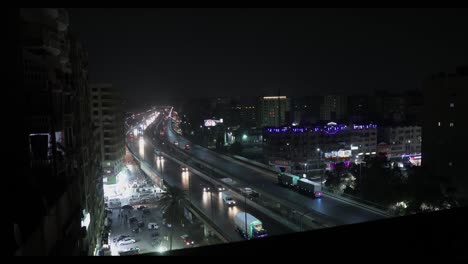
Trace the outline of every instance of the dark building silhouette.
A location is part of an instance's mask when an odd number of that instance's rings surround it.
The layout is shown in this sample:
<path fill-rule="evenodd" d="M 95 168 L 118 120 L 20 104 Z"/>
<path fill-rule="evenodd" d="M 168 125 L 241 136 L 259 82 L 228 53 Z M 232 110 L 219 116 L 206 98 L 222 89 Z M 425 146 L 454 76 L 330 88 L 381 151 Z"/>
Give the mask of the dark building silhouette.
<path fill-rule="evenodd" d="M 435 177 L 441 184 L 442 189 L 446 194 L 455 196 L 466 205 L 468 200 L 468 177 L 463 164 L 464 155 L 463 154 L 466 149 L 466 140 L 463 136 L 464 132 L 467 131 L 466 116 L 468 112 L 467 95 L 468 81 L 467 66 L 457 68 L 457 72 L 453 74 L 447 74 L 443 73 L 433 76 L 423 82 L 424 104 L 424 116 L 422 132 L 422 165 L 426 173 L 427 177 Z"/>
<path fill-rule="evenodd" d="M 100 180 L 100 167 L 96 141 L 97 136 L 91 122 L 90 93 L 88 85 L 87 54 L 81 44 L 68 34 L 68 14 L 65 9 L 49 8 L 27 8 L 14 10 L 13 18 L 19 30 L 17 55 L 18 85 L 18 103 L 23 106 L 21 113 L 24 121 L 20 134 L 18 157 L 21 163 L 19 175 L 13 179 L 14 190 L 21 194 L 21 203 L 27 207 L 13 206 L 14 255 L 91 255 L 99 244 L 104 222 L 102 180 Z"/>

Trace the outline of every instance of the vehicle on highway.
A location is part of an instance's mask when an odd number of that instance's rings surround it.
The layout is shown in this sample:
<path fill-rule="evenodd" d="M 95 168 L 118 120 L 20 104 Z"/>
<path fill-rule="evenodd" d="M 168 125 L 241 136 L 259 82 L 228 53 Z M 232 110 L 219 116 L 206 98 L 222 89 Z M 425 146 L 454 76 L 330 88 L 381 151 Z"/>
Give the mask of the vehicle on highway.
<path fill-rule="evenodd" d="M 178 141 L 174 141 L 174 145 L 177 146 L 179 145 L 179 142 Z"/>
<path fill-rule="evenodd" d="M 244 212 L 240 212 L 235 215 L 234 219 L 235 227 L 236 225 L 236 230 L 247 240 L 260 238 L 268 236 L 268 235 L 265 229 L 264 229 L 261 221 L 252 215 Z"/>
<path fill-rule="evenodd" d="M 313 196 L 315 198 L 321 198 L 323 195 L 321 185 L 320 183 L 317 183 L 307 179 L 301 179 L 297 181 L 297 187 L 298 191 L 307 195 Z"/>
<path fill-rule="evenodd" d="M 126 245 L 136 243 L 136 240 L 132 238 L 128 237 L 126 238 L 125 238 L 118 242 L 118 244 L 119 246 L 124 245 Z"/>
<path fill-rule="evenodd" d="M 216 184 L 216 190 L 219 192 L 221 192 L 225 191 L 225 187 L 223 187 L 223 186 L 218 184 L 217 186 Z"/>
<path fill-rule="evenodd" d="M 234 199 L 228 194 L 225 192 L 221 193 L 223 201 L 226 205 L 230 206 L 234 206 L 236 203 Z"/>
<path fill-rule="evenodd" d="M 209 185 L 205 184 L 200 184 L 202 188 L 203 192 L 211 192 L 211 189 Z"/>
<path fill-rule="evenodd" d="M 187 172 L 188 170 L 188 168 L 184 166 L 181 167 L 182 172 Z"/>
<path fill-rule="evenodd" d="M 239 188 L 239 189 L 241 193 L 241 194 L 246 196 L 250 199 L 259 198 L 260 196 L 260 194 L 252 189 L 248 187 L 244 187 L 246 188 Z"/>
<path fill-rule="evenodd" d="M 182 235 L 181 238 L 186 246 L 192 246 L 194 245 L 194 241 L 186 234 L 184 235 Z"/>
<path fill-rule="evenodd" d="M 189 144 L 186 144 L 184 148 L 184 150 L 189 151 L 191 150 L 191 148 Z"/>
<path fill-rule="evenodd" d="M 294 188 L 298 187 L 297 186 L 297 181 L 301 178 L 298 176 L 287 173 L 279 173 L 277 177 L 278 181 L 279 184 L 283 186 Z"/>

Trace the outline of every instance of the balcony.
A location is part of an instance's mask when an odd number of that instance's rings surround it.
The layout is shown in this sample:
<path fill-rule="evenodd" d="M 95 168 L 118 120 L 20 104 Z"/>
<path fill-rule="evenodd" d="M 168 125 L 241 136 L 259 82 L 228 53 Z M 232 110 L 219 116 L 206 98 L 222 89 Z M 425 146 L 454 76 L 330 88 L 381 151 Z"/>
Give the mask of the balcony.
<path fill-rule="evenodd" d="M 58 11 L 58 15 L 57 19 L 58 29 L 59 31 L 63 31 L 67 30 L 69 23 L 69 19 L 68 12 L 63 8 L 59 8 Z"/>

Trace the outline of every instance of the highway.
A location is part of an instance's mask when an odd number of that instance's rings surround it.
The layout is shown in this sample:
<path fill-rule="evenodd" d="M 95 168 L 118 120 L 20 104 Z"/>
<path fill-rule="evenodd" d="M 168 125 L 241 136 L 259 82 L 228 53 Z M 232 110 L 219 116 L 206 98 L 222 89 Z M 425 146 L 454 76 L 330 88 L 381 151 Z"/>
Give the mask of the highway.
<path fill-rule="evenodd" d="M 203 186 L 208 185 L 200 176 L 195 174 L 190 171 L 186 172 L 182 172 L 181 166 L 177 163 L 167 158 L 162 161 L 157 160 L 154 153 L 154 146 L 150 142 L 146 142 L 138 137 L 132 139 L 127 135 L 130 148 L 155 169 L 162 173 L 164 180 L 171 186 L 187 191 L 188 192 L 191 203 L 200 209 L 210 218 L 228 235 L 230 241 L 240 241 L 244 239 L 235 230 L 233 219 L 234 215 L 240 211 L 244 211 L 247 207 L 247 212 L 255 216 L 263 222 L 264 228 L 268 231 L 269 235 L 278 235 L 292 232 L 291 230 L 278 223 L 269 217 L 249 206 L 245 207 L 242 201 L 236 201 L 237 205 L 233 207 L 226 206 L 223 202 L 220 194 L 216 192 L 203 192 Z"/>
<path fill-rule="evenodd" d="M 277 185 L 277 179 L 266 174 L 262 170 L 227 160 L 221 157 L 212 151 L 200 146 L 194 145 L 171 129 L 172 121 L 170 117 L 167 121 L 165 135 L 170 142 L 179 141 L 179 148 L 184 148 L 185 144 L 190 144 L 191 148 L 189 154 L 206 162 L 212 166 L 224 171 L 236 178 L 242 181 L 250 184 L 253 189 L 261 190 L 270 194 L 274 195 L 278 198 L 289 201 L 298 207 L 301 212 L 318 212 L 331 218 L 337 224 L 350 224 L 370 221 L 385 218 L 382 215 L 331 197 L 324 196 L 323 198 L 315 200 L 283 187 Z"/>

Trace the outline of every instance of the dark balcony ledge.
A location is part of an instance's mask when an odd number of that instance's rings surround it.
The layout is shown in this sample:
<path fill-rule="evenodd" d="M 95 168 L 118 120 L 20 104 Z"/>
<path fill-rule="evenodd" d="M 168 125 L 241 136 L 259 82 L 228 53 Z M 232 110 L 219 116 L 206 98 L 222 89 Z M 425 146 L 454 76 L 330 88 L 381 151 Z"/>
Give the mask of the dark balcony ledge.
<path fill-rule="evenodd" d="M 302 256 L 315 259 L 346 258 L 353 256 L 360 260 L 364 258 L 374 260 L 378 257 L 394 257 L 411 256 L 420 259 L 431 258 L 436 255 L 445 259 L 466 259 L 468 255 L 466 251 L 466 234 L 461 231 L 466 230 L 466 217 L 468 211 L 465 207 L 428 213 L 387 219 L 364 223 L 342 226 L 299 233 L 290 234 L 249 241 L 185 249 L 162 253 L 141 254 L 145 256 L 181 256 L 185 255 L 192 256 L 200 255 L 211 256 L 236 255 L 279 256 Z"/>

